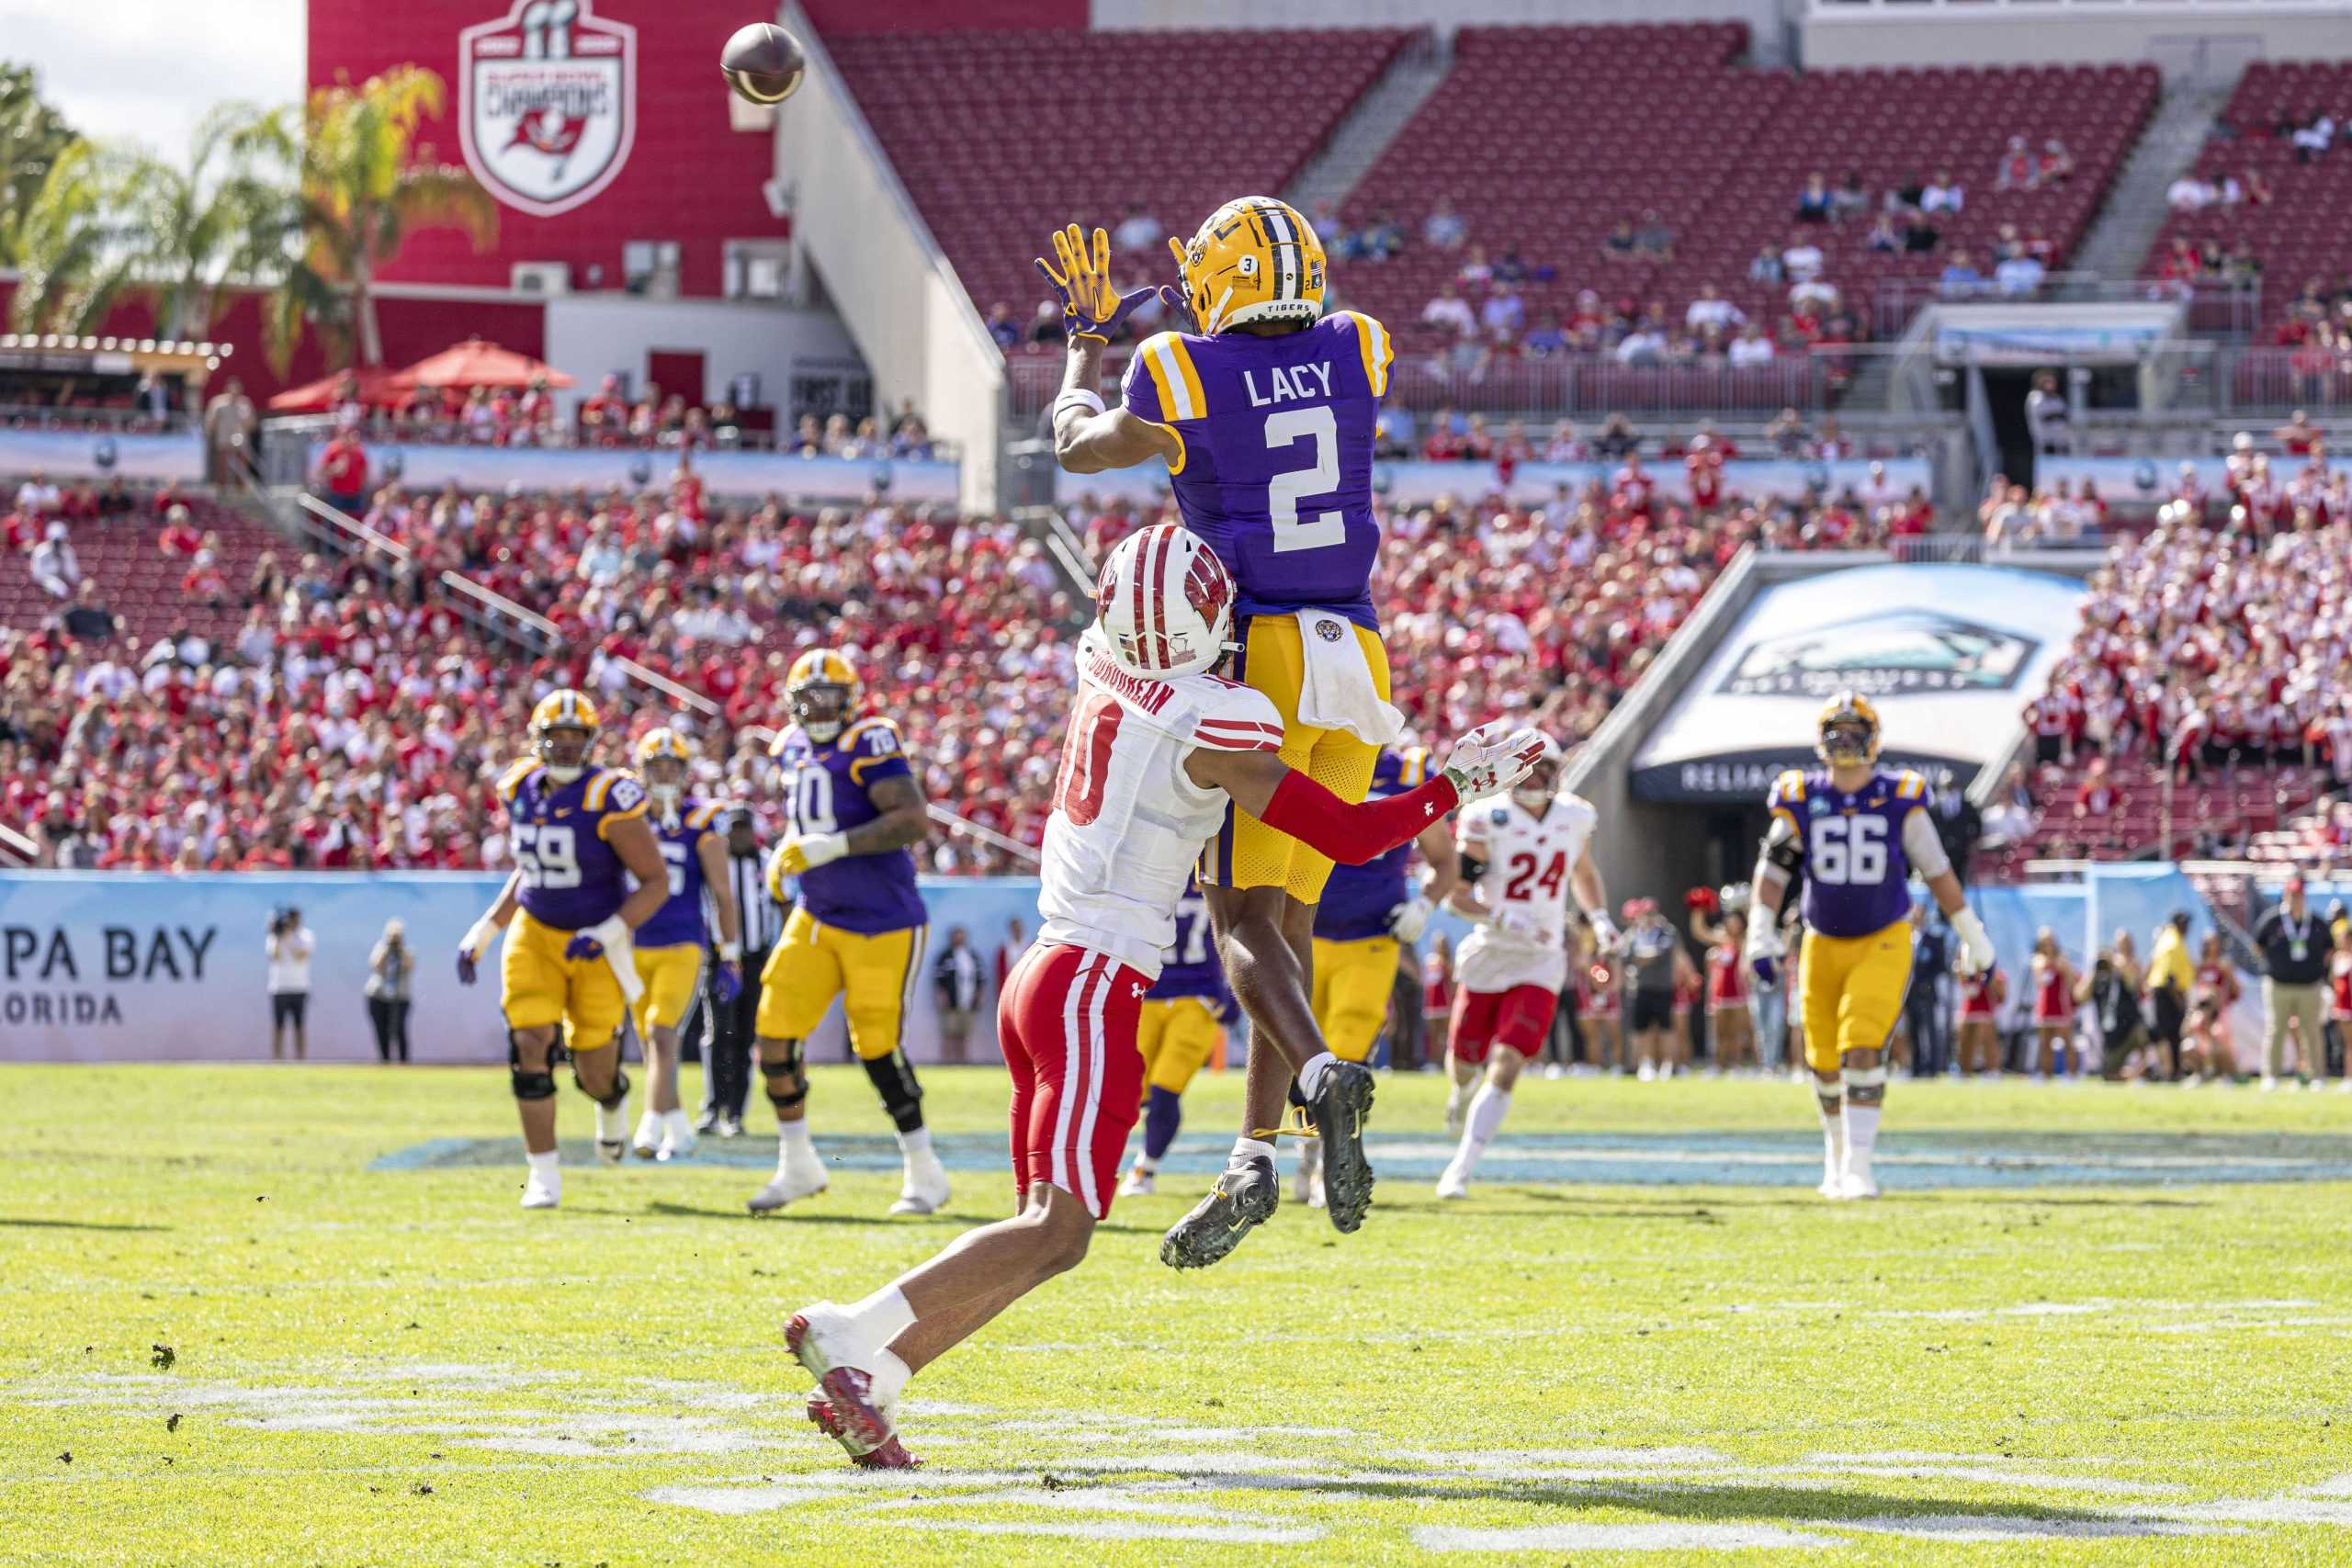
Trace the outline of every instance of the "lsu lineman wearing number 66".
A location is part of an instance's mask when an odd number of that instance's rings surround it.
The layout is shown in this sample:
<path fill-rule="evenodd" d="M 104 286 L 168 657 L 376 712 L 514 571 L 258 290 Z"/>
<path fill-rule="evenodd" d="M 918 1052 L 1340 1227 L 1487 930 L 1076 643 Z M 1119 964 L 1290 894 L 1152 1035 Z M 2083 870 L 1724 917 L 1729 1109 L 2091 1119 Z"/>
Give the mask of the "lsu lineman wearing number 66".
<path fill-rule="evenodd" d="M 1916 871 L 1925 881 L 1963 945 L 1958 972 L 1963 976 L 1991 966 L 1995 954 L 1982 922 L 1968 906 L 1926 810 L 1926 783 L 1917 772 L 1879 769 L 1880 719 L 1871 703 L 1851 692 L 1837 694 L 1818 716 L 1816 751 L 1826 768 L 1782 773 L 1767 796 L 1770 823 L 1755 874 L 1747 952 L 1759 977 L 1770 985 L 1781 953 L 1776 915 L 1792 876 L 1802 868 L 1805 927 L 1797 989 L 1825 1139 L 1825 1198 L 1871 1199 L 1879 1193 L 1871 1165 L 1886 1077 L 1883 1052 L 1905 997 L 1911 964 L 1909 876 Z"/>

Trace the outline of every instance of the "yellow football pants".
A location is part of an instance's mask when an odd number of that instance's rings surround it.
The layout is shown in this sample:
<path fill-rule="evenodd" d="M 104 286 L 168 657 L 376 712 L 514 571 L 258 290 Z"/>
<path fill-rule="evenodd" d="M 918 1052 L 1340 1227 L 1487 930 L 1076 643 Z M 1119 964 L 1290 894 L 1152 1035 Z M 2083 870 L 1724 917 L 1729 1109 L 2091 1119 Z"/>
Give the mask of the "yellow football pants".
<path fill-rule="evenodd" d="M 1798 994 L 1805 1034 L 1805 1059 L 1816 1074 L 1835 1075 L 1847 1050 L 1884 1050 L 1899 1016 L 1909 976 L 1913 953 L 1910 922 L 1905 918 L 1866 936 L 1840 939 L 1809 930 L 1804 936 L 1798 974 Z"/>
<path fill-rule="evenodd" d="M 1145 1064 L 1145 1086 L 1181 1095 L 1216 1050 L 1222 1030 L 1205 998 L 1184 997 L 1142 1001 L 1138 1016 L 1137 1044 Z"/>
<path fill-rule="evenodd" d="M 635 968 L 644 989 L 633 1011 L 640 1040 L 648 1040 L 656 1027 L 675 1028 L 683 1022 L 692 1005 L 701 974 L 704 950 L 698 942 L 634 949 Z"/>
<path fill-rule="evenodd" d="M 1379 749 L 1345 731 L 1304 726 L 1296 719 L 1305 670 L 1299 624 L 1293 615 L 1254 616 L 1248 625 L 1238 678 L 1273 701 L 1285 728 L 1281 759 L 1351 804 L 1363 802 L 1368 791 Z M 1332 861 L 1237 807 L 1202 856 L 1200 879 L 1204 884 L 1245 888 L 1280 886 L 1302 904 L 1318 903 L 1332 866 Z M 1377 633 L 1351 625 L 1383 701 L 1390 696 L 1390 676 L 1385 649 Z"/>
<path fill-rule="evenodd" d="M 755 1031 L 763 1038 L 805 1040 L 823 1020 L 837 996 L 843 998 L 852 1048 L 862 1060 L 884 1059 L 897 1050 L 921 974 L 927 926 L 868 935 L 821 925 L 804 908 L 795 908 L 764 966 Z"/>
<path fill-rule="evenodd" d="M 543 924 L 526 911 L 519 911 L 505 933 L 502 963 L 502 1009 L 510 1028 L 523 1030 L 562 1024 L 566 1047 L 577 1055 L 612 1043 L 626 1012 L 626 1004 L 617 976 L 605 955 L 590 959 L 566 958 L 565 950 L 576 932 Z"/>
<path fill-rule="evenodd" d="M 1374 937 L 1345 942 L 1314 939 L 1314 1010 L 1328 1048 L 1342 1061 L 1365 1063 L 1385 1021 L 1397 972 L 1398 943 L 1394 937 Z"/>

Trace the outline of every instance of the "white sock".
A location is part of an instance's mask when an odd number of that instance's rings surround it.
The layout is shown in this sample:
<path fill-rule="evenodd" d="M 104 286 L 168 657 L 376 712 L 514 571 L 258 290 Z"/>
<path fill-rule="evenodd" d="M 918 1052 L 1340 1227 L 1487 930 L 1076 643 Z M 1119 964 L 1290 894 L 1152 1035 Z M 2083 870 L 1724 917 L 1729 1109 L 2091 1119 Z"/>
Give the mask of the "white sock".
<path fill-rule="evenodd" d="M 915 1315 L 901 1291 L 895 1284 L 887 1286 L 844 1310 L 860 1337 L 877 1347 L 887 1346 L 915 1322 Z"/>
<path fill-rule="evenodd" d="M 1833 1178 L 1842 1173 L 1846 1168 L 1847 1147 L 1847 1133 L 1838 1106 L 1815 1097 L 1816 1108 L 1822 1123 L 1825 1139 L 1825 1173 Z"/>
<path fill-rule="evenodd" d="M 687 1112 L 682 1106 L 662 1113 L 664 1126 L 673 1137 L 682 1138 L 691 1132 L 691 1123 Z"/>
<path fill-rule="evenodd" d="M 544 1153 L 526 1152 L 526 1163 L 530 1172 L 550 1185 L 560 1180 L 560 1155 L 558 1151 L 551 1150 Z"/>
<path fill-rule="evenodd" d="M 780 1123 L 778 1170 L 782 1170 L 794 1161 L 813 1162 L 817 1158 L 812 1139 L 805 1119 Z"/>
<path fill-rule="evenodd" d="M 1276 1148 L 1272 1142 L 1248 1137 L 1238 1138 L 1227 1164 L 1240 1164 L 1255 1156 L 1273 1157 Z"/>
<path fill-rule="evenodd" d="M 1317 1055 L 1302 1066 L 1297 1074 L 1297 1078 L 1301 1096 L 1310 1100 L 1318 1092 L 1325 1074 L 1329 1068 L 1338 1065 L 1338 1058 L 1328 1050 Z"/>
<path fill-rule="evenodd" d="M 1465 1173 L 1473 1168 L 1501 1123 L 1508 1111 L 1512 1095 L 1487 1083 L 1481 1086 L 1471 1102 L 1465 1126 L 1454 1160 Z"/>
<path fill-rule="evenodd" d="M 885 1348 L 876 1351 L 873 1358 L 874 1365 L 869 1368 L 869 1395 L 874 1405 L 886 1408 L 897 1400 L 912 1373 L 904 1361 L 893 1352 Z"/>
<path fill-rule="evenodd" d="M 1843 1113 L 1846 1168 L 1849 1174 L 1863 1178 L 1870 1174 L 1872 1152 L 1883 1108 L 1878 1104 L 1862 1104 L 1849 1097 L 1844 1101 Z"/>
<path fill-rule="evenodd" d="M 909 1162 L 933 1156 L 931 1134 L 927 1127 L 919 1127 L 911 1131 L 898 1133 L 897 1139 L 904 1156 Z"/>
<path fill-rule="evenodd" d="M 1130 1168 L 1132 1171 L 1147 1174 L 1155 1174 L 1158 1168 L 1158 1161 L 1147 1156 L 1138 1154 Z"/>

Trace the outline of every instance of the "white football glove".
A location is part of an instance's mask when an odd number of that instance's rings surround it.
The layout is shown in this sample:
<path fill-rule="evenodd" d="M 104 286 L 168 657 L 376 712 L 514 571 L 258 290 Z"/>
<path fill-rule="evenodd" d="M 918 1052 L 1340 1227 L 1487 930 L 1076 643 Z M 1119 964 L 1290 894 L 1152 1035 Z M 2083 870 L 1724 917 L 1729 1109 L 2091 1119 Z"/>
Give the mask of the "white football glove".
<path fill-rule="evenodd" d="M 1425 897 L 1417 894 L 1407 901 L 1392 909 L 1387 921 L 1391 934 L 1402 942 L 1410 943 L 1417 941 L 1423 931 L 1433 910 L 1433 904 Z"/>
<path fill-rule="evenodd" d="M 1602 953 L 1608 953 L 1615 947 L 1619 940 L 1619 932 L 1613 922 L 1604 910 L 1596 909 L 1586 913 L 1598 950 Z"/>
<path fill-rule="evenodd" d="M 1495 721 L 1471 730 L 1457 739 L 1448 755 L 1442 773 L 1454 784 L 1462 805 L 1507 790 L 1526 775 L 1544 751 L 1544 737 L 1533 728 L 1507 729 L 1503 721 Z"/>
<path fill-rule="evenodd" d="M 1991 969 L 1996 961 L 1996 950 L 1980 918 L 1973 908 L 1964 908 L 1959 912 L 1948 917 L 1949 922 L 1961 940 L 1962 950 L 1954 964 L 1955 972 L 1963 979 Z"/>

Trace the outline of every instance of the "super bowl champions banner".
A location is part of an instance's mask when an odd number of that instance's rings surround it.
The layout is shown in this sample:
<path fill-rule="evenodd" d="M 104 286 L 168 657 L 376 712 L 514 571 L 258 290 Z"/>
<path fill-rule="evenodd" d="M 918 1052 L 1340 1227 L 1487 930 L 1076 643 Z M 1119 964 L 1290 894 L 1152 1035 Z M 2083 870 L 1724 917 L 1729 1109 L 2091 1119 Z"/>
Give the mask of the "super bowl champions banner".
<path fill-rule="evenodd" d="M 391 919 L 402 921 L 414 961 L 410 1036 L 417 1062 L 503 1063 L 507 1053 L 499 1004 L 499 946 L 485 954 L 475 987 L 460 986 L 453 963 L 458 942 L 503 886 L 502 874 L 212 874 L 22 873 L 0 874 L 0 1061 L 266 1060 L 270 1021 L 266 938 L 276 917 L 291 908 L 316 938 L 308 1012 L 309 1056 L 321 1060 L 374 1060 L 365 993 L 370 953 Z M 1020 921 L 1022 945 L 1039 929 L 1035 878 L 922 878 L 922 893 L 932 916 L 928 952 L 914 987 L 905 1043 L 916 1060 L 935 1059 L 939 1029 L 930 965 L 954 926 L 964 926 L 981 959 L 986 988 L 971 1046 L 974 1060 L 992 1060 L 996 958 Z M 814 1061 L 847 1060 L 846 1033 L 837 1007 L 810 1042 Z"/>
<path fill-rule="evenodd" d="M 104 479 L 118 476 L 132 480 L 200 482 L 204 477 L 204 451 L 200 435 L 193 431 L 175 434 L 21 430 L 0 430 L 0 472 L 20 475 L 39 471 L 51 479 Z"/>
<path fill-rule="evenodd" d="M 365 443 L 372 480 L 435 489 L 451 482 L 471 492 L 623 489 L 631 491 L 668 486 L 679 467 L 677 452 L 634 449 L 508 447 Z M 876 492 L 894 502 L 955 505 L 959 492 L 960 465 L 952 461 L 807 457 L 771 451 L 695 451 L 691 467 L 711 494 L 755 497 L 775 494 L 792 500 L 856 502 Z M 315 473 L 325 443 L 314 437 L 305 452 L 305 473 Z"/>
<path fill-rule="evenodd" d="M 1602 463 L 1522 463 L 1514 466 L 1508 480 L 1494 464 L 1417 460 L 1376 463 L 1373 480 L 1376 493 L 1390 506 L 1428 504 L 1444 497 L 1472 499 L 1498 493 L 1520 504 L 1540 504 L 1609 479 L 1618 465 Z M 1769 459 L 1738 459 L 1724 466 L 1724 486 L 1730 494 L 1794 501 L 1815 491 L 1828 497 L 1870 483 L 1871 462 L 1859 458 L 1827 462 Z M 1140 505 L 1159 504 L 1171 489 L 1164 465 L 1156 460 L 1132 468 L 1083 475 L 1056 472 L 1056 502 L 1069 505 L 1089 498 L 1123 500 Z M 1924 458 L 1884 459 L 1884 480 L 1899 494 L 1931 486 L 1930 464 Z M 1687 472 L 1679 462 L 1660 460 L 1648 467 L 1658 494 L 1685 502 L 1690 498 Z"/>
<path fill-rule="evenodd" d="M 1776 772 L 1812 763 L 1817 710 L 1833 693 L 1851 688 L 1881 705 L 1885 757 L 1905 765 L 1951 766 L 1962 788 L 2016 737 L 2023 704 L 2039 694 L 2079 621 L 2082 582 L 2053 574 L 1968 564 L 1854 567 L 1764 588 L 1635 754 L 1631 787 L 1639 798 L 1663 802 L 1759 805 Z"/>

